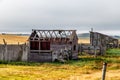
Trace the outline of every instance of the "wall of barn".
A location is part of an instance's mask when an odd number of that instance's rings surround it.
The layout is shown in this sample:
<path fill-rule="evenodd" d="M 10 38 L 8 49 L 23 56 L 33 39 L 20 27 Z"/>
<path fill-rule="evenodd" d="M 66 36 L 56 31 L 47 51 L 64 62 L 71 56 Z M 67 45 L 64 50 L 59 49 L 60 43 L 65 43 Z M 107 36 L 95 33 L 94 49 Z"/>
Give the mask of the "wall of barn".
<path fill-rule="evenodd" d="M 95 53 L 95 49 L 96 47 L 96 54 L 99 55 L 100 55 L 101 51 L 100 53 L 101 49 L 99 46 L 95 46 L 95 47 L 91 45 L 92 44 L 79 44 L 79 51 L 81 55 L 83 53 L 81 52 L 89 53 L 87 54 L 94 55 Z"/>
<path fill-rule="evenodd" d="M 5 61 L 27 61 L 28 50 L 28 46 L 26 45 L 0 45 L 0 60 Z"/>
<path fill-rule="evenodd" d="M 67 49 L 68 50 L 69 49 L 70 50 L 74 47 L 72 45 L 66 44 L 60 44 L 62 45 L 55 44 L 51 44 L 50 47 L 50 51 L 48 52 L 38 52 L 40 51 L 34 52 L 29 52 L 28 55 L 28 61 L 33 62 L 51 62 L 58 58 L 59 54 L 60 56 L 61 51 Z M 78 51 L 77 51 L 74 53 L 72 51 L 72 59 L 77 59 L 78 57 Z M 77 50 L 78 50 L 78 46 L 76 46 L 76 50 Z"/>
<path fill-rule="evenodd" d="M 64 48 L 68 49 L 71 49 L 71 45 L 62 44 L 62 45 L 55 44 L 51 44 L 50 48 L 51 47 L 50 49 L 53 51 L 60 51 L 62 49 L 66 49 Z"/>
<path fill-rule="evenodd" d="M 76 45 L 76 50 L 75 51 L 73 50 L 74 46 L 69 44 L 65 44 L 59 45 L 55 44 L 57 45 L 54 44 L 51 44 L 51 50 L 55 52 L 53 53 L 58 53 L 58 54 L 62 51 L 60 50 L 68 49 L 66 50 L 71 50 L 72 52 L 72 57 L 71 55 L 72 59 L 77 59 L 78 57 L 78 44 L 74 44 Z"/>
<path fill-rule="evenodd" d="M 74 38 L 72 46 L 73 48 L 72 49 L 72 53 L 75 53 L 72 55 L 72 59 L 78 59 L 78 38 L 76 38 L 78 37 Z M 74 47 L 75 45 L 75 49 L 74 51 Z"/>
<path fill-rule="evenodd" d="M 62 49 L 63 51 L 65 48 L 69 49 L 67 48 L 71 49 L 71 46 L 69 45 L 66 46 L 65 44 L 60 45 L 56 44 L 50 44 L 50 51 L 52 52 L 42 52 L 36 51 L 38 52 L 32 52 L 28 53 L 28 61 L 33 62 L 51 62 L 58 58 L 59 55 Z"/>
<path fill-rule="evenodd" d="M 28 56 L 28 61 L 31 62 L 52 62 L 52 53 L 50 52 L 44 52 L 46 53 L 42 52 L 41 53 L 37 52 L 31 52 L 33 53 L 29 53 Z"/>

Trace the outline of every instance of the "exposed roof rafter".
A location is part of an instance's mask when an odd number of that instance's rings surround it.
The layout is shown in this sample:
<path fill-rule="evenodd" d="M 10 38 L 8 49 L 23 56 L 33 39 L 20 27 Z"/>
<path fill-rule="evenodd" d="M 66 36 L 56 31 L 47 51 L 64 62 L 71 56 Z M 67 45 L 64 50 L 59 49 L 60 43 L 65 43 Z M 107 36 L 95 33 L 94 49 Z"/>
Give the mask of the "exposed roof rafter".
<path fill-rule="evenodd" d="M 50 38 L 48 39 L 53 38 L 74 38 L 72 37 L 76 35 L 76 30 L 38 30 L 34 29 L 31 31 L 33 31 L 31 35 L 34 34 L 36 34 L 40 37 L 38 38 L 43 38 L 41 39 L 46 38 Z"/>

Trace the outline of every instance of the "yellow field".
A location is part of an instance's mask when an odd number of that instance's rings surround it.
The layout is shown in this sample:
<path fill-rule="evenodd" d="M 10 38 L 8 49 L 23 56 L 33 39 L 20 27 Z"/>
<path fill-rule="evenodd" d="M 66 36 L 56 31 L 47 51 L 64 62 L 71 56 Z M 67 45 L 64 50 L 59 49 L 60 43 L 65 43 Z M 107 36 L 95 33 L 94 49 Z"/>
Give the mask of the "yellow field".
<path fill-rule="evenodd" d="M 86 65 L 82 67 L 80 66 L 75 65 L 63 64 L 60 65 L 48 63 L 43 63 L 45 64 L 41 64 L 37 66 L 38 65 L 34 66 L 30 66 L 10 65 L 1 64 L 0 67 L 0 80 L 101 80 L 102 73 L 102 69 L 92 70 L 90 65 L 89 67 L 86 62 Z M 107 69 L 106 76 L 106 80 L 120 80 L 120 68 L 119 69 L 111 70 Z M 120 67 L 120 65 L 116 65 L 118 66 Z M 111 66 L 113 66 L 112 63 Z M 109 65 L 108 68 L 110 67 Z"/>
<path fill-rule="evenodd" d="M 79 38 L 78 43 L 90 43 L 90 39 L 88 38 Z"/>
<path fill-rule="evenodd" d="M 4 35 L 0 34 L 0 44 L 4 44 L 3 40 L 4 38 L 8 45 L 9 44 L 19 44 L 17 43 L 21 44 L 25 44 L 23 43 L 27 42 L 28 38 L 28 36 L 23 36 L 11 35 Z"/>
<path fill-rule="evenodd" d="M 4 44 L 3 40 L 4 38 L 8 45 L 9 44 L 19 44 L 17 43 L 21 44 L 25 44 L 23 43 L 27 42 L 29 36 L 24 36 L 10 35 L 6 35 L 8 34 L 4 35 L 0 34 L 0 44 Z M 78 43 L 90 43 L 90 42 L 89 38 L 80 38 L 78 41 Z"/>

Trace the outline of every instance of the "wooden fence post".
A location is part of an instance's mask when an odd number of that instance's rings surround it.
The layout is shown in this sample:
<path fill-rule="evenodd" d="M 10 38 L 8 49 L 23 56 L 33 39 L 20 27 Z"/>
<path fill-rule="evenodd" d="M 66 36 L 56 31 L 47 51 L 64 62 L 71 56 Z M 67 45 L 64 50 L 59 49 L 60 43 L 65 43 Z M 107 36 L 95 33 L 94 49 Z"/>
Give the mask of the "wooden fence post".
<path fill-rule="evenodd" d="M 5 39 L 3 39 L 4 45 L 7 45 L 7 41 L 6 43 Z"/>
<path fill-rule="evenodd" d="M 107 65 L 107 63 L 103 63 L 102 75 L 102 80 L 105 80 L 106 71 Z"/>
<path fill-rule="evenodd" d="M 80 42 L 80 53 L 82 56 L 82 44 Z"/>
<path fill-rule="evenodd" d="M 96 46 L 94 46 L 94 56 L 96 59 L 97 55 Z"/>
<path fill-rule="evenodd" d="M 19 43 L 18 41 L 18 45 L 19 47 Z"/>
<path fill-rule="evenodd" d="M 4 47 L 3 59 L 4 61 L 7 60 L 6 57 L 5 53 L 6 55 L 7 53 L 7 41 L 6 43 L 5 39 L 3 39 Z M 8 59 L 8 56 L 7 57 Z"/>

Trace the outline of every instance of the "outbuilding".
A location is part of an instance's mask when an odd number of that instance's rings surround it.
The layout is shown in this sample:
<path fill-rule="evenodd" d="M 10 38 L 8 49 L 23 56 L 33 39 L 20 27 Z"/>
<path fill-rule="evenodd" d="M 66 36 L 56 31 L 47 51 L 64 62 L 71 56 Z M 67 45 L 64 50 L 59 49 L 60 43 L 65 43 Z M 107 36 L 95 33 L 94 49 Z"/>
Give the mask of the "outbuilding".
<path fill-rule="evenodd" d="M 76 30 L 32 30 L 32 32 L 29 38 L 29 46 L 28 61 L 33 62 L 50 62 L 61 59 L 66 59 L 64 58 L 71 59 L 77 59 L 78 57 L 78 38 L 76 32 Z"/>

